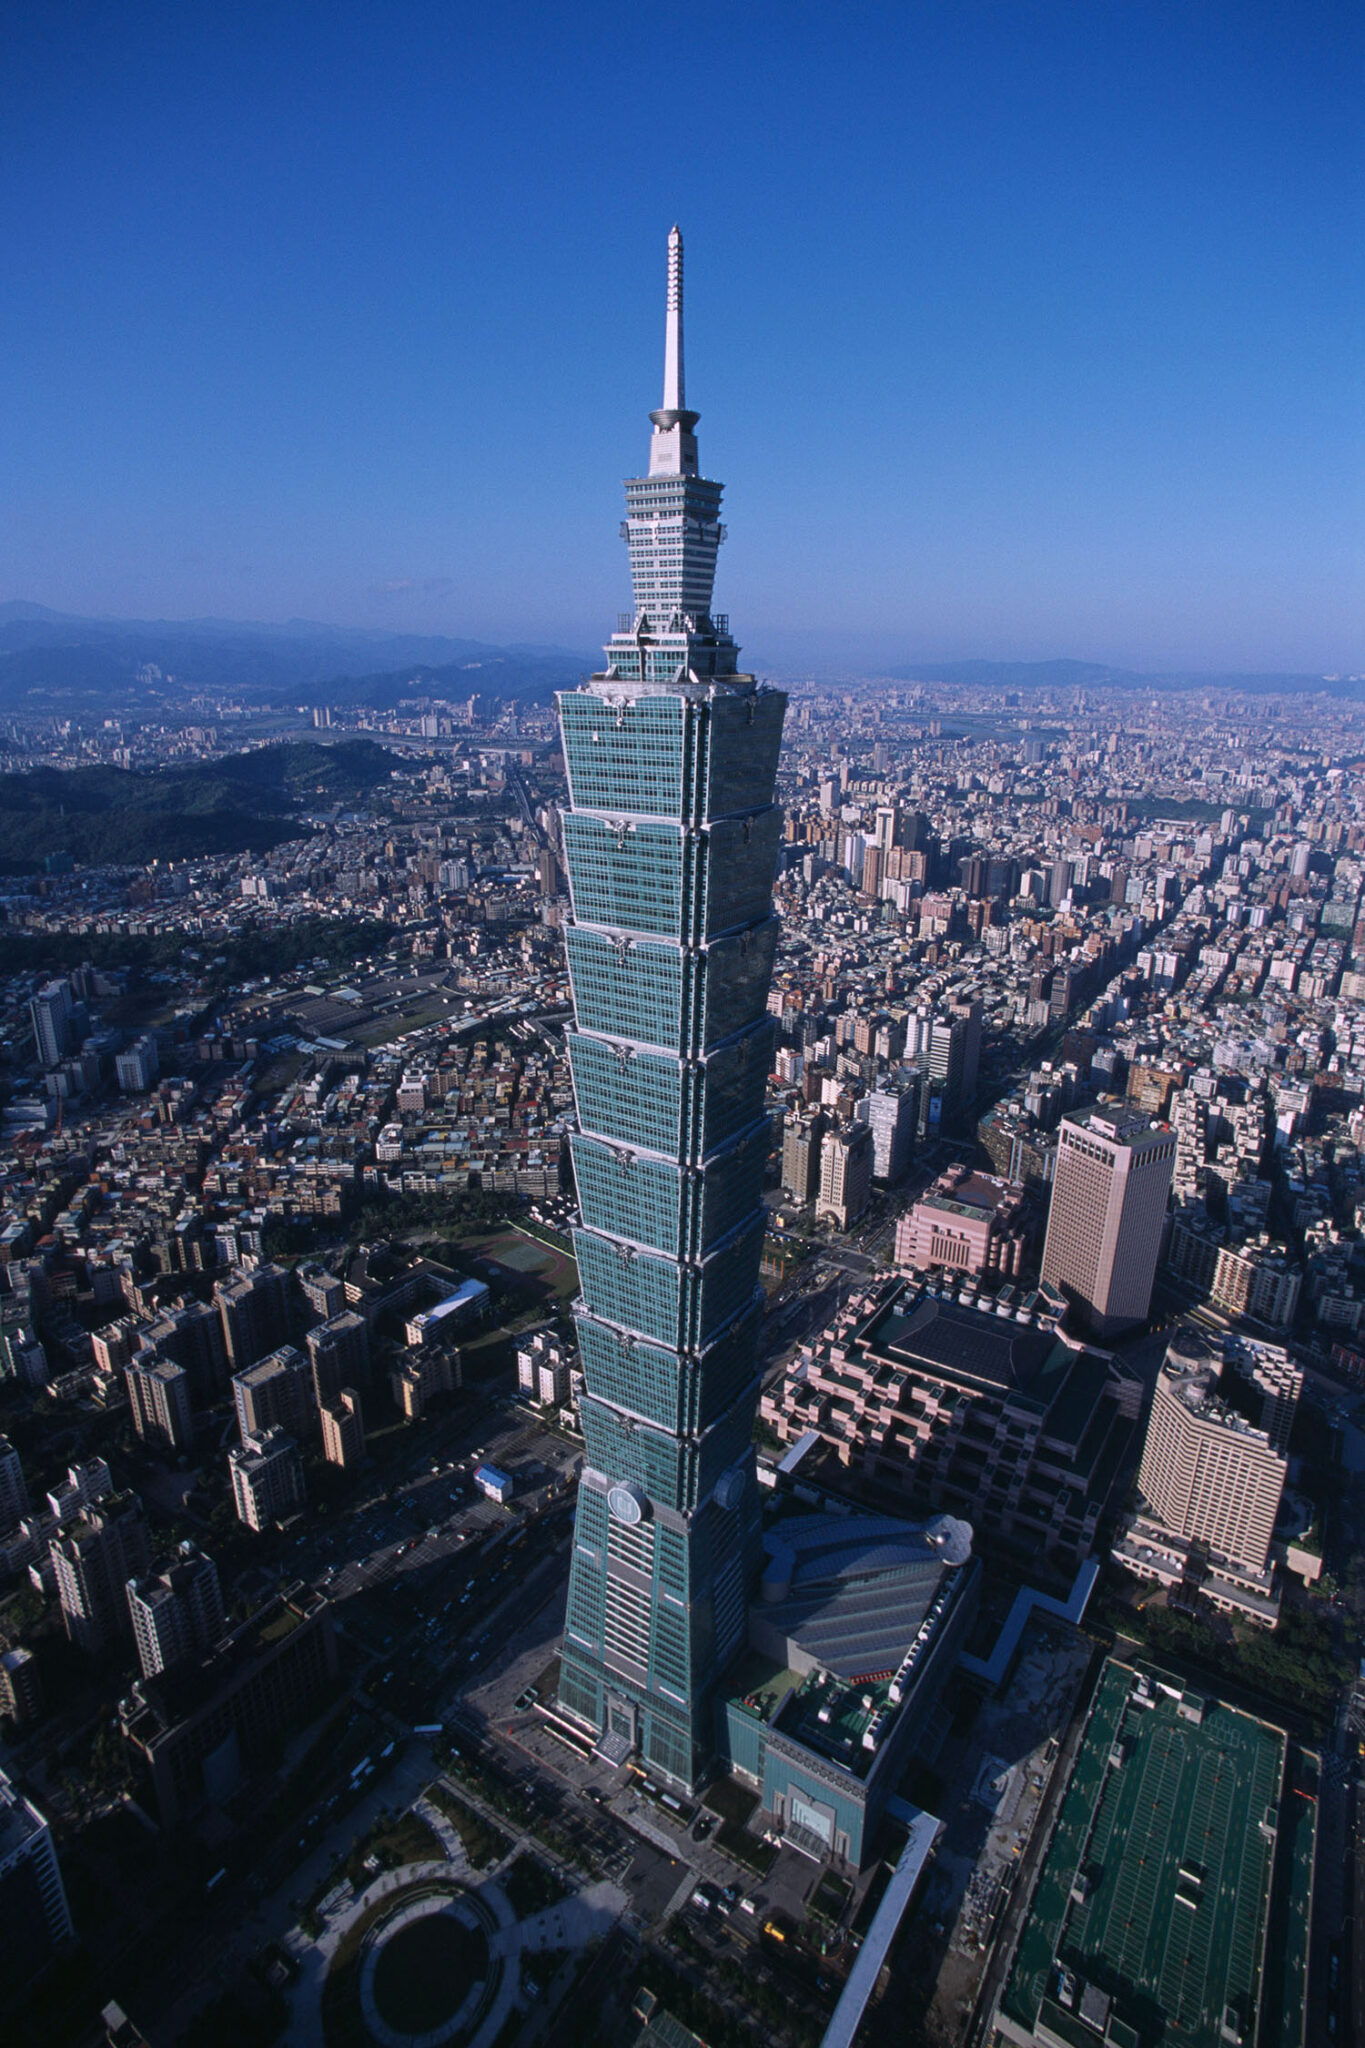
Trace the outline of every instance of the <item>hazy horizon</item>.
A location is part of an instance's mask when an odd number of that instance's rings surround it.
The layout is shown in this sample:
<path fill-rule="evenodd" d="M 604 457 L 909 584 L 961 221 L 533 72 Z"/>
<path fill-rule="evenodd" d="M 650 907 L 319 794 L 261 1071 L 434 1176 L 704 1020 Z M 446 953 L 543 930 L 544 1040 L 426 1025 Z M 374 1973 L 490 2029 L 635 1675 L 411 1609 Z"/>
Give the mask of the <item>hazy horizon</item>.
<path fill-rule="evenodd" d="M 916 647 L 891 634 L 802 632 L 759 625 L 741 646 L 746 661 L 766 671 L 799 679 L 803 673 L 816 682 L 845 678 L 873 680 L 893 672 L 919 668 L 930 681 L 935 666 L 947 669 L 966 664 L 1031 667 L 1074 664 L 1129 671 L 1136 676 L 1207 675 L 1212 681 L 1232 675 L 1303 675 L 1355 679 L 1352 671 L 1270 668 L 1248 665 L 1232 668 L 1176 662 L 1144 669 L 1088 651 L 1044 647 L 1024 653 L 991 651 L 972 641 L 952 649 Z M 595 661 L 598 650 L 586 633 L 576 642 L 565 632 L 538 641 L 519 636 L 500 641 L 455 627 L 424 630 L 398 625 L 291 617 L 272 620 L 222 614 L 149 618 L 126 614 L 74 615 L 30 599 L 0 598 L 0 621 L 29 609 L 54 621 L 131 630 L 138 628 L 191 633 L 198 629 L 265 637 L 277 635 L 283 645 L 292 637 L 349 636 L 375 642 L 377 664 L 384 666 L 386 641 L 450 642 L 451 647 L 482 646 L 565 660 Z M 439 650 L 403 657 L 415 666 L 439 664 Z"/>

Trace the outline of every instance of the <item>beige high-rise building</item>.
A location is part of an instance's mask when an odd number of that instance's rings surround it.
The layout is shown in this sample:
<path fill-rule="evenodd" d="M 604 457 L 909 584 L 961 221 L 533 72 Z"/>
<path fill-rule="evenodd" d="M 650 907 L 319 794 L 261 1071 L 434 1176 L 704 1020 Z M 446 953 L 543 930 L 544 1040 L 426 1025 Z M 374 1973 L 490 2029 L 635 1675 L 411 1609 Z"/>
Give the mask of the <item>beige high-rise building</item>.
<path fill-rule="evenodd" d="M 1061 1120 L 1041 1279 L 1059 1288 L 1079 1306 L 1099 1335 L 1114 1334 L 1143 1321 L 1148 1313 L 1175 1159 L 1176 1141 L 1173 1131 L 1129 1110 L 1103 1108 Z"/>
<path fill-rule="evenodd" d="M 816 1212 L 818 1217 L 831 1216 L 839 1230 L 844 1231 L 860 1218 L 867 1207 L 871 1195 L 874 1153 L 873 1133 L 869 1126 L 861 1123 L 826 1133 L 821 1152 L 820 1183 Z"/>
<path fill-rule="evenodd" d="M 366 1388 L 370 1381 L 370 1356 L 368 1328 L 364 1318 L 353 1311 L 343 1311 L 308 1332 L 306 1342 L 312 1369 L 314 1396 L 319 1407 L 329 1404 L 342 1387 Z"/>
<path fill-rule="evenodd" d="M 140 1501 L 131 1491 L 106 1497 L 99 1509 L 79 1514 L 50 1545 L 50 1555 L 69 1641 L 88 1654 L 98 1654 L 132 1627 L 125 1588 L 129 1579 L 145 1569 L 150 1557 L 150 1540 Z"/>
<path fill-rule="evenodd" d="M 817 1111 L 813 1117 L 789 1116 L 784 1127 L 782 1161 L 782 1183 L 784 1192 L 795 1201 L 806 1204 L 815 1196 L 819 1189 L 821 1147 L 826 1127 L 823 1112 Z"/>
<path fill-rule="evenodd" d="M 290 1273 L 274 1265 L 262 1265 L 250 1273 L 239 1273 L 229 1280 L 215 1282 L 214 1295 L 222 1321 L 224 1342 L 230 1371 L 236 1375 L 285 1342 L 289 1334 L 289 1303 Z"/>
<path fill-rule="evenodd" d="M 1230 1316 L 1241 1316 L 1276 1329 L 1286 1328 L 1293 1322 L 1301 1287 L 1301 1274 L 1285 1250 L 1262 1233 L 1255 1237 L 1219 1247 L 1208 1295 L 1213 1306 Z"/>
<path fill-rule="evenodd" d="M 306 1505 L 306 1487 L 303 1462 L 295 1440 L 281 1428 L 274 1427 L 231 1448 L 227 1457 L 237 1517 L 257 1534 L 264 1531 L 273 1522 L 289 1516 Z"/>
<path fill-rule="evenodd" d="M 1157 1379 L 1138 1478 L 1142 1507 L 1125 1529 L 1114 1552 L 1119 1562 L 1137 1574 L 1172 1586 L 1183 1580 L 1218 1605 L 1273 1627 L 1279 1609 L 1268 1558 L 1288 1467 L 1289 1440 L 1303 1376 L 1281 1347 L 1229 1334 L 1219 1359 L 1197 1338 L 1183 1332 L 1170 1346 Z"/>
<path fill-rule="evenodd" d="M 1187 1358 L 1172 1348 L 1158 1376 L 1139 1475 L 1139 1492 L 1168 1529 L 1227 1561 L 1261 1571 L 1266 1564 L 1287 1470 L 1288 1441 L 1303 1376 L 1278 1346 L 1247 1347 L 1222 1362 Z"/>

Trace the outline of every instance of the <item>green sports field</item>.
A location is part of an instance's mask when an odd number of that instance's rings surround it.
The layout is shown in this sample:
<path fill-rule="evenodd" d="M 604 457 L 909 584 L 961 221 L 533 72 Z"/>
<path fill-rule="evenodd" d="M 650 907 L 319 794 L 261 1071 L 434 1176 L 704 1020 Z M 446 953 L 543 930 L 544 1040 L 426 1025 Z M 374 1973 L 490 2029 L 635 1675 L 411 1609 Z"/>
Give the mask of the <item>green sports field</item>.
<path fill-rule="evenodd" d="M 1149 1677 L 1151 1705 L 1139 1703 L 1136 1671 L 1111 1660 L 1105 1667 L 1000 2009 L 1007 2033 L 1025 2039 L 1040 2022 L 1059 2040 L 1096 2038 L 1060 1994 L 1058 1964 L 1075 1979 L 1074 2001 L 1087 1985 L 1111 1996 L 1115 2035 L 1145 2048 L 1228 2048 L 1231 2042 L 1255 2043 L 1286 1750 L 1283 1733 L 1219 1702 L 1187 1695 L 1185 1704 Z M 1302 1974 L 1276 1972 L 1276 2000 L 1302 2011 Z M 1295 2039 L 1292 2022 L 1280 2038 Z"/>

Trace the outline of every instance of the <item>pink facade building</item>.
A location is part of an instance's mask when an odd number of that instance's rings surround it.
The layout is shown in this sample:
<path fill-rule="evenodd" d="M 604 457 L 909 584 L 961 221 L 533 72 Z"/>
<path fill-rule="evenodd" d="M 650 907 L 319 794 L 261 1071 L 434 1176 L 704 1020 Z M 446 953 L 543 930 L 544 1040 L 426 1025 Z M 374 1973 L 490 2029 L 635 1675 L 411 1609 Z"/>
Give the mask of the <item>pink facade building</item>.
<path fill-rule="evenodd" d="M 964 1273 L 1014 1279 L 1020 1274 L 1028 1237 L 1025 1190 L 1018 1184 L 956 1164 L 948 1169 L 898 1221 L 895 1249 L 896 1265 L 923 1271 L 941 1267 Z"/>

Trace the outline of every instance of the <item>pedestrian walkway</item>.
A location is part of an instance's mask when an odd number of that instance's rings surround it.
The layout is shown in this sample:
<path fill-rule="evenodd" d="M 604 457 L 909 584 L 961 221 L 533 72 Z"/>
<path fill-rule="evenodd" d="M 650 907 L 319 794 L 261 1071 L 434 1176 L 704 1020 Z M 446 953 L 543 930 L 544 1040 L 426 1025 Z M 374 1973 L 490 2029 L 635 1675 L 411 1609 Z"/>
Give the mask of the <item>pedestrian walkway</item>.
<path fill-rule="evenodd" d="M 463 1839 L 449 1819 L 435 1803 L 423 1795 L 415 1801 L 411 1810 L 431 1829 L 441 1843 L 453 1872 L 461 1874 L 469 1872 L 470 1867 Z"/>

